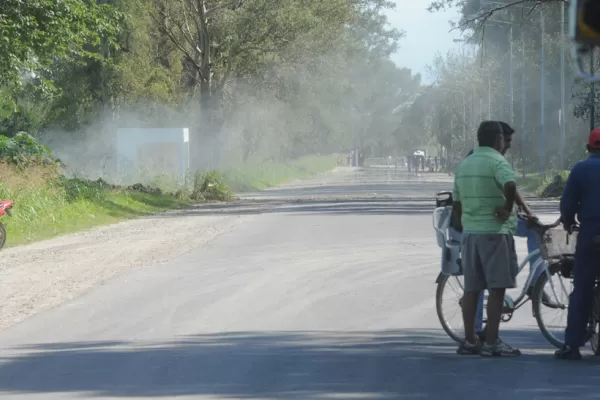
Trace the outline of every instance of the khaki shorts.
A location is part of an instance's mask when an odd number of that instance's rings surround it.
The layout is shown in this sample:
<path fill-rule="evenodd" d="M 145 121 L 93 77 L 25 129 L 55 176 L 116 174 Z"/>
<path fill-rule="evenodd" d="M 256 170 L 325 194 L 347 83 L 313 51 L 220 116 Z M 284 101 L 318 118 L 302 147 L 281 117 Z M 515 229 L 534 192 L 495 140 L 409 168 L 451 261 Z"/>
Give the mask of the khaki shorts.
<path fill-rule="evenodd" d="M 464 277 L 465 291 L 481 291 L 485 289 L 503 289 L 516 287 L 516 279 L 519 269 L 514 239 L 510 234 L 473 234 L 463 233 L 461 253 Z"/>

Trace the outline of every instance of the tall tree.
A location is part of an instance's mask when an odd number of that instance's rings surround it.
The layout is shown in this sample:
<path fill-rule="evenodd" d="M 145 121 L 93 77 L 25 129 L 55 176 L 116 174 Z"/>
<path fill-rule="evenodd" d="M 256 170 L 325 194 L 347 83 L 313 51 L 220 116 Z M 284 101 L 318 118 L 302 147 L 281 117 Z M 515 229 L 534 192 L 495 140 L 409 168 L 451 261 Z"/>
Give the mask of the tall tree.
<path fill-rule="evenodd" d="M 30 0 L 26 1 L 16 0 L 4 0 L 0 9 L 0 29 L 3 38 L 0 42 L 0 53 L 4 56 L 0 57 L 0 85 L 15 89 L 28 77 L 40 77 L 47 88 L 49 82 L 44 79 L 43 73 L 48 71 L 57 59 L 76 63 L 82 56 L 99 57 L 95 50 L 101 43 L 102 37 L 112 41 L 118 32 L 118 24 L 120 16 L 112 7 L 81 0 Z"/>

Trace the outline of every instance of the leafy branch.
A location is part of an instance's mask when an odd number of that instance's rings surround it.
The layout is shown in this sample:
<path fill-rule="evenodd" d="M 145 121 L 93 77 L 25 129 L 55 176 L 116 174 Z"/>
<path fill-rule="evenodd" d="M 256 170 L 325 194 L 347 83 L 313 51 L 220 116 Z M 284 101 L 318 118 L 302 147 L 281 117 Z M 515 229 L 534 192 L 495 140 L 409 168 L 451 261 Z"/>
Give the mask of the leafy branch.
<path fill-rule="evenodd" d="M 568 4 L 569 0 L 513 0 L 504 4 L 499 4 L 495 3 L 491 8 L 480 9 L 472 15 L 464 16 L 462 20 L 458 25 L 451 28 L 450 31 L 459 30 L 463 32 L 468 29 L 473 29 L 472 37 L 479 37 L 482 42 L 485 35 L 485 27 L 487 22 L 497 13 L 511 9 L 521 8 L 521 14 L 522 20 L 526 19 L 539 7 L 547 4 L 564 3 Z M 433 12 L 453 7 L 462 6 L 464 12 L 467 5 L 466 1 L 448 0 L 439 0 L 431 3 L 428 8 L 428 11 Z"/>

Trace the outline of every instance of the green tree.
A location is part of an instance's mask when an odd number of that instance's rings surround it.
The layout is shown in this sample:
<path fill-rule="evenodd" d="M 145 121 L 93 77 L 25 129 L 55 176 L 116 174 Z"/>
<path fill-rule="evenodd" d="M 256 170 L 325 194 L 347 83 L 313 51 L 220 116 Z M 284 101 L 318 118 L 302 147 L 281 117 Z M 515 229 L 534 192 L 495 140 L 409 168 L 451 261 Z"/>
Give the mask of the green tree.
<path fill-rule="evenodd" d="M 561 8 L 565 5 L 560 1 L 503 1 L 506 5 L 500 5 L 495 2 L 486 4 L 477 0 L 469 0 L 460 2 L 443 0 L 432 3 L 431 11 L 448 6 L 458 6 L 462 14 L 462 19 L 458 26 L 478 49 L 479 63 L 490 76 L 493 118 L 512 121 L 518 133 L 511 155 L 516 166 L 526 171 L 549 171 L 554 168 L 568 167 L 582 156 L 582 146 L 589 124 L 587 112 L 590 108 L 589 86 L 577 81 L 572 67 L 573 61 L 567 52 L 565 72 L 566 113 L 563 117 L 566 126 L 565 139 L 562 138 L 558 117 L 558 112 L 561 106 L 561 29 Z M 487 90 L 482 84 L 487 78 L 466 69 L 463 81 L 479 87 L 477 94 L 485 99 Z M 512 75 L 512 116 L 511 113 L 511 71 Z M 567 39 L 566 52 L 571 46 Z M 542 33 L 542 19 L 545 27 Z"/>
<path fill-rule="evenodd" d="M 49 82 L 44 79 L 44 75 L 58 59 L 73 62 L 78 61 L 82 56 L 97 57 L 96 48 L 101 45 L 102 39 L 112 40 L 118 32 L 118 23 L 120 15 L 111 7 L 81 0 L 30 0 L 26 1 L 14 0 L 4 0 L 0 12 L 0 29 L 2 36 L 0 43 L 0 53 L 4 56 L 0 57 L 0 85 L 17 89 L 27 77 L 40 77 L 47 88 Z"/>
<path fill-rule="evenodd" d="M 393 5 L 387 0 L 184 0 L 174 2 L 163 0 L 98 0 L 94 2 L 35 0 L 28 5 L 47 5 L 49 10 L 76 21 L 71 27 L 65 23 L 55 31 L 67 38 L 77 33 L 77 42 L 48 37 L 44 43 L 27 42 L 28 46 L 43 55 L 38 59 L 33 51 L 15 64 L 20 71 L 36 71 L 15 80 L 5 89 L 11 96 L 0 104 L 0 128 L 9 131 L 53 128 L 64 132 L 64 140 L 74 141 L 84 132 L 109 147 L 116 127 L 132 123 L 143 126 L 185 126 L 191 128 L 193 167 L 215 166 L 219 161 L 229 163 L 289 159 L 312 153 L 348 150 L 358 144 L 374 153 L 386 153 L 402 147 L 397 132 L 405 116 L 396 106 L 409 102 L 420 89 L 420 77 L 391 63 L 389 56 L 397 47 L 403 32 L 389 27 L 383 11 Z M 56 89 L 41 98 L 36 92 L 51 85 Z M 97 146 L 86 146 L 93 151 L 106 153 Z M 20 18 L 28 12 L 21 3 Z M 98 163 L 95 157 L 85 155 L 86 159 Z M 61 9 L 66 3 L 75 8 Z M 61 51 L 68 41 L 69 50 Z M 109 23 L 109 16 L 119 17 Z"/>

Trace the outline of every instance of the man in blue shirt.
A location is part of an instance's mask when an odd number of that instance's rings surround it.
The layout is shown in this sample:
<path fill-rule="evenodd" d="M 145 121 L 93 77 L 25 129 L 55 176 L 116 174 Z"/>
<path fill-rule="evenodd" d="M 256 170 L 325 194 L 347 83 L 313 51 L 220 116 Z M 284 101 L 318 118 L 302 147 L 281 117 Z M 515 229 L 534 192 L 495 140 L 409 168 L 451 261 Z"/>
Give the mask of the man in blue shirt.
<path fill-rule="evenodd" d="M 567 180 L 560 204 L 561 215 L 564 226 L 567 230 L 575 224 L 575 216 L 579 220 L 580 226 L 577 240 L 574 271 L 574 288 L 570 298 L 568 310 L 567 327 L 565 333 L 565 346 L 555 352 L 555 357 L 561 359 L 576 360 L 581 359 L 580 347 L 584 345 L 585 341 L 587 322 L 592 311 L 594 300 L 594 285 L 596 277 L 600 274 L 600 206 L 600 146 L 600 129 L 593 129 L 590 134 L 587 149 L 590 154 L 589 158 L 574 165 Z"/>

